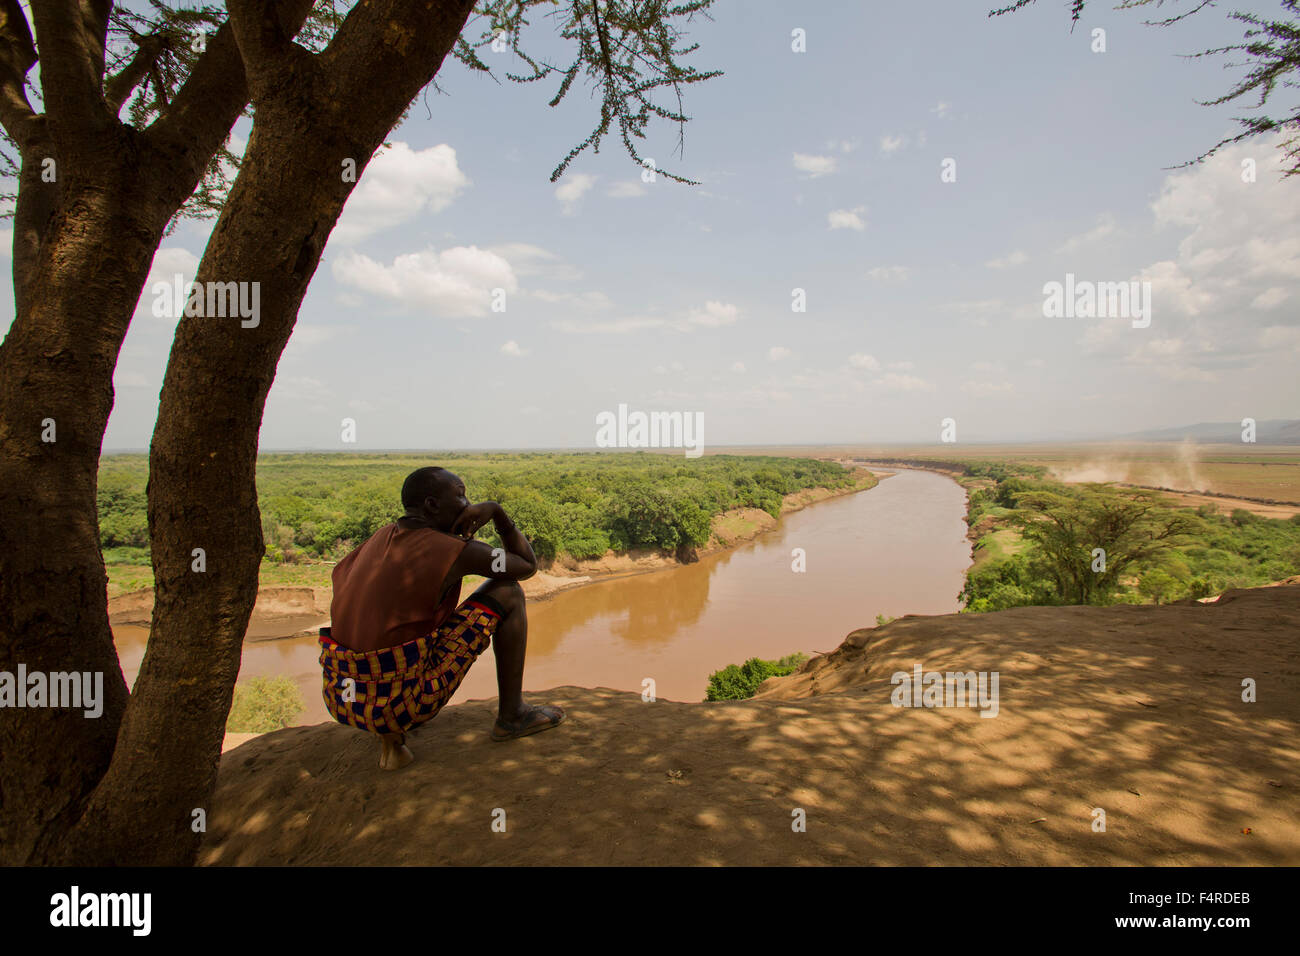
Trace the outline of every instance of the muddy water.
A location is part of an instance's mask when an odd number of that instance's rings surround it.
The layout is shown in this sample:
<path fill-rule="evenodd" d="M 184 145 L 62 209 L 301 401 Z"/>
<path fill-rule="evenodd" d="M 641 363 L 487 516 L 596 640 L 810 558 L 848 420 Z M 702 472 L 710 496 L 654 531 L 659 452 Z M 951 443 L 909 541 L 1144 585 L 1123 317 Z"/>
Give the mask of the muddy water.
<path fill-rule="evenodd" d="M 709 673 L 752 656 L 775 659 L 796 651 L 832 651 L 850 630 L 874 624 L 876 615 L 938 614 L 956 611 L 970 552 L 965 534 L 963 490 L 948 478 L 929 472 L 901 470 L 871 490 L 823 502 L 784 517 L 779 528 L 746 545 L 684 567 L 604 581 L 565 592 L 529 607 L 530 633 L 525 689 L 532 690 L 567 684 L 640 691 L 646 678 L 654 680 L 657 697 L 678 700 L 702 700 Z M 246 642 L 240 677 L 286 674 L 298 680 L 308 706 L 302 724 L 328 719 L 320 699 L 316 641 L 310 639 Z M 496 696 L 495 666 L 490 649 L 472 668 L 454 701 Z M 143 652 L 144 628 L 120 627 L 115 631 L 127 682 L 133 682 Z M 804 549 L 806 572 L 792 570 L 792 549 Z"/>

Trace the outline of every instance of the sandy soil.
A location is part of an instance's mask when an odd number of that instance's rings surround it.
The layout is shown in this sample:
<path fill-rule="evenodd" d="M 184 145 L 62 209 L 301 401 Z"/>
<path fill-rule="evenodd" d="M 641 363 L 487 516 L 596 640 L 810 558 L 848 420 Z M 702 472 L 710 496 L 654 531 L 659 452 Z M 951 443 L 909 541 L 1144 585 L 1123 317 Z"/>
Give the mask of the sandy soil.
<path fill-rule="evenodd" d="M 1227 514 L 1236 509 L 1243 509 L 1264 517 L 1280 519 L 1286 519 L 1300 513 L 1300 505 L 1281 502 L 1267 503 L 1241 498 L 1236 498 L 1223 495 L 1209 495 L 1190 492 L 1173 492 L 1161 489 L 1160 494 L 1169 499 L 1177 506 L 1187 507 L 1214 506 L 1220 513 Z M 1128 485 L 1128 487 L 1145 487 Z"/>
<path fill-rule="evenodd" d="M 788 678 L 769 680 L 756 700 L 720 703 L 643 702 L 637 694 L 566 686 L 533 697 L 565 705 L 570 719 L 556 730 L 502 745 L 488 740 L 494 701 L 454 705 L 410 738 L 417 762 L 393 775 L 377 770 L 377 745 L 362 733 L 334 724 L 292 728 L 256 738 L 224 755 L 201 861 L 206 864 L 782 864 L 1199 865 L 1300 864 L 1300 583 L 1230 592 L 1214 603 L 1102 608 L 1024 608 L 983 615 L 911 616 L 850 634 L 840 648 Z M 967 708 L 895 708 L 889 675 L 918 663 L 928 670 L 999 671 L 1000 701 L 996 719 Z M 1241 681 L 1257 681 L 1258 703 L 1242 703 Z M 792 831 L 792 812 L 806 811 L 807 832 Z M 1093 832 L 1094 807 L 1106 811 L 1106 832 Z M 492 831 L 494 810 L 505 811 L 506 833 Z"/>
<path fill-rule="evenodd" d="M 329 623 L 332 589 L 327 587 L 276 586 L 260 588 L 250 621 L 246 641 L 272 640 L 288 637 L 315 636 L 320 626 Z M 153 589 L 142 589 L 113 598 L 107 603 L 112 626 L 129 625 L 150 626 L 153 606 Z"/>

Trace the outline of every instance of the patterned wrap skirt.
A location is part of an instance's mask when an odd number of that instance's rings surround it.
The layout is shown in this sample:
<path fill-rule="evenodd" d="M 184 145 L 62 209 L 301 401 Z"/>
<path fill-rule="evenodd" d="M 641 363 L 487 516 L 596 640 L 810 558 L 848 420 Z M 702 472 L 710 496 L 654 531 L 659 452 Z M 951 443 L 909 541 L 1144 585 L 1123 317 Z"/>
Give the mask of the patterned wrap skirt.
<path fill-rule="evenodd" d="M 320 633 L 323 699 L 329 712 L 338 722 L 372 733 L 402 733 L 433 718 L 451 698 L 476 658 L 486 650 L 501 618 L 500 609 L 482 600 L 469 599 L 463 602 L 443 624 L 432 633 L 394 647 L 365 652 L 346 648 L 334 641 L 327 626 Z"/>

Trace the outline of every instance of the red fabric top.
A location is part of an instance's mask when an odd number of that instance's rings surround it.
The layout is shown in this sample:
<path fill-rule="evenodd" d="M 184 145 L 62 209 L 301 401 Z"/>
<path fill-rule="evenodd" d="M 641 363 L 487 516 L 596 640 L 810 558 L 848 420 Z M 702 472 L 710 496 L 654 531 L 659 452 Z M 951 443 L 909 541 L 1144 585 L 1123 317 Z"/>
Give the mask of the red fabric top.
<path fill-rule="evenodd" d="M 332 572 L 331 636 L 339 645 L 362 652 L 397 646 L 433 631 L 451 615 L 459 603 L 459 581 L 443 596 L 447 574 L 467 543 L 461 538 L 428 528 L 405 529 L 394 523 L 380 529 L 338 563 Z"/>

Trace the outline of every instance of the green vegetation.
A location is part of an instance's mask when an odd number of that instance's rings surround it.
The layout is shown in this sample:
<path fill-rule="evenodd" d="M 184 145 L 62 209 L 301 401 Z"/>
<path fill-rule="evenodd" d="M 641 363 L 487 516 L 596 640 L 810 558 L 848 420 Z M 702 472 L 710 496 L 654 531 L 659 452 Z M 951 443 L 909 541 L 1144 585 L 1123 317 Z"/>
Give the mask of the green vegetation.
<path fill-rule="evenodd" d="M 878 613 L 875 618 L 877 627 L 884 626 L 896 619 L 894 616 L 889 616 Z"/>
<path fill-rule="evenodd" d="M 226 732 L 247 733 L 265 733 L 284 728 L 305 709 L 305 704 L 296 683 L 290 678 L 285 676 L 269 678 L 259 676 L 235 686 L 233 699 L 226 726 Z"/>
<path fill-rule="evenodd" d="M 710 675 L 706 701 L 737 700 L 751 698 L 762 683 L 770 677 L 790 675 L 809 657 L 803 653 L 795 653 L 775 661 L 753 658 L 746 660 L 743 665 L 732 664 Z"/>
<path fill-rule="evenodd" d="M 1178 507 L 1158 494 L 1099 483 L 1067 485 L 1043 478 L 1044 468 L 1008 463 L 997 469 L 971 464 L 963 481 L 970 493 L 967 522 L 977 535 L 976 559 L 960 596 L 967 611 L 979 612 L 1027 605 L 1161 603 L 1203 597 L 1233 588 L 1257 586 L 1300 572 L 1300 520 L 1264 518 L 1242 508 L 1223 515 L 1212 507 Z M 1105 549 L 1104 566 L 1093 549 Z"/>
<path fill-rule="evenodd" d="M 513 454 L 271 454 L 258 457 L 258 489 L 266 550 L 263 579 L 268 568 L 337 560 L 380 527 L 401 515 L 400 488 L 410 470 L 433 463 L 447 467 L 465 479 L 471 500 L 498 500 L 528 536 L 538 556 L 549 560 L 563 553 L 582 560 L 639 547 L 684 553 L 709 541 L 712 518 L 734 508 L 753 507 L 779 517 L 784 495 L 813 487 L 842 488 L 855 484 L 851 472 L 832 462 L 765 456 L 707 456 L 696 459 L 649 453 L 529 453 Z M 149 560 L 146 508 L 147 456 L 121 455 L 102 458 L 99 479 L 99 521 L 106 562 L 122 569 L 119 578 L 148 586 Z M 490 525 L 479 533 L 489 544 L 499 544 Z"/>

